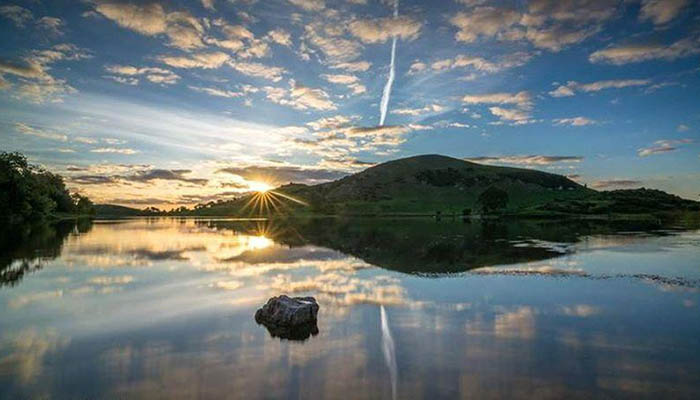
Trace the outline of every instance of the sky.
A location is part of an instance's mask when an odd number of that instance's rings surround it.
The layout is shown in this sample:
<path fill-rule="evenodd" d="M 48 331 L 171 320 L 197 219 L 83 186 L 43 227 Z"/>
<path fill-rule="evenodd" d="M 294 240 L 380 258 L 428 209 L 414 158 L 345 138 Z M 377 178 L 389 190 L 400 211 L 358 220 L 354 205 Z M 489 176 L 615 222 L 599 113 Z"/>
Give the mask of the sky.
<path fill-rule="evenodd" d="M 696 200 L 700 191 L 700 2 L 689 0 L 542 0 L 522 1 L 450 0 L 180 0 L 140 1 L 102 0 L 0 0 L 0 150 L 24 152 L 32 162 L 64 176 L 69 187 L 101 203 L 168 208 L 230 198 L 246 192 L 292 182 L 311 184 L 335 179 L 384 161 L 420 154 L 440 154 L 488 164 L 534 168 L 564 175 L 598 189 L 650 187 Z"/>

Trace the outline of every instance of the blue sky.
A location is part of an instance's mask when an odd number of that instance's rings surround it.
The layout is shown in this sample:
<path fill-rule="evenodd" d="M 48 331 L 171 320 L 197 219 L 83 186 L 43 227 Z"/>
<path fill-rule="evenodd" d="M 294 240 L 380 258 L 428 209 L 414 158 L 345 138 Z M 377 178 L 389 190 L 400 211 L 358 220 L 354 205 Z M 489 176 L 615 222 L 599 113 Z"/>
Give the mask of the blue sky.
<path fill-rule="evenodd" d="M 700 101 L 700 4 L 691 0 L 558 0 L 510 1 L 456 0 L 432 1 L 400 0 L 396 16 L 394 0 L 321 0 L 79 1 L 18 0 L 0 2 L 0 144 L 4 151 L 22 151 L 34 162 L 67 176 L 68 185 L 102 202 L 168 207 L 222 198 L 253 189 L 290 181 L 312 183 L 335 178 L 379 162 L 417 154 L 436 153 L 488 163 L 533 168 L 564 174 L 596 188 L 655 187 L 695 200 L 700 194 Z M 395 76 L 387 97 L 385 124 L 380 126 L 380 105 L 390 73 L 392 40 L 396 40 Z"/>

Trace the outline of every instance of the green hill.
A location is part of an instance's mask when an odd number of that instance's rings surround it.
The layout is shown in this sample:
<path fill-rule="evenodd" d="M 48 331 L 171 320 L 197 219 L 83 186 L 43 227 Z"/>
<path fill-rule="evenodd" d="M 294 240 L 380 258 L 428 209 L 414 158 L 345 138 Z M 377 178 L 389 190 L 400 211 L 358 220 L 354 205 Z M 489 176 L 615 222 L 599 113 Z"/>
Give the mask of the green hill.
<path fill-rule="evenodd" d="M 439 155 L 422 155 L 383 163 L 335 181 L 316 185 L 288 184 L 266 193 L 251 193 L 232 200 L 212 202 L 198 205 L 193 209 L 182 208 L 168 212 L 150 213 L 124 207 L 109 209 L 103 205 L 97 206 L 98 215 L 176 215 L 252 217 L 274 215 L 339 215 L 356 216 L 367 215 L 486 214 L 535 216 L 637 214 L 700 210 L 700 203 L 688 200 L 656 190 L 644 189 L 597 192 L 560 175 L 529 169 L 484 165 Z"/>
<path fill-rule="evenodd" d="M 94 207 L 95 211 L 95 215 L 99 217 L 125 217 L 140 216 L 145 215 L 144 211 L 139 209 L 122 206 L 118 205 L 108 204 L 96 204 Z"/>
<path fill-rule="evenodd" d="M 558 200 L 585 199 L 596 193 L 563 176 L 534 170 L 483 165 L 441 155 L 422 155 L 383 163 L 335 181 L 311 186 L 298 184 L 290 184 L 279 187 L 266 196 L 252 194 L 239 199 L 196 207 L 192 215 L 235 215 L 246 216 L 282 213 L 287 214 L 365 215 L 388 214 L 404 215 L 441 213 L 448 214 L 462 214 L 465 210 L 477 212 L 480 208 L 479 197 L 486 189 L 497 188 L 507 195 L 506 208 L 501 212 L 512 212 Z M 272 198 L 267 205 L 257 206 L 256 196 Z M 306 206 L 289 200 L 283 196 L 288 196 L 306 203 Z"/>
<path fill-rule="evenodd" d="M 544 203 L 556 199 L 582 198 L 594 192 L 562 176 L 534 170 L 483 165 L 440 155 L 425 155 L 396 160 L 374 166 L 361 172 L 336 181 L 312 186 L 299 186 L 281 187 L 280 191 L 303 199 L 321 211 L 345 214 L 388 213 L 461 213 L 465 209 L 477 209 L 479 195 L 488 188 L 495 187 L 505 192 L 508 196 L 507 209 L 512 210 Z"/>

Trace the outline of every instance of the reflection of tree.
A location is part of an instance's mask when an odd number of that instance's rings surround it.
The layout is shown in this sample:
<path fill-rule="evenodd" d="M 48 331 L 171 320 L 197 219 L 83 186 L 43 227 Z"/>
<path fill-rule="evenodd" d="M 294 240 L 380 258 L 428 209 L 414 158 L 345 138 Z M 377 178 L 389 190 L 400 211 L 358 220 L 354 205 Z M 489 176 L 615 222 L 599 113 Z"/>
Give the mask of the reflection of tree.
<path fill-rule="evenodd" d="M 41 269 L 45 262 L 56 258 L 61 254 L 62 246 L 70 233 L 86 233 L 92 228 L 92 222 L 88 220 L 79 220 L 77 221 L 63 221 L 53 224 L 28 224 L 8 225 L 0 228 L 0 286 L 14 286 L 27 274 Z"/>

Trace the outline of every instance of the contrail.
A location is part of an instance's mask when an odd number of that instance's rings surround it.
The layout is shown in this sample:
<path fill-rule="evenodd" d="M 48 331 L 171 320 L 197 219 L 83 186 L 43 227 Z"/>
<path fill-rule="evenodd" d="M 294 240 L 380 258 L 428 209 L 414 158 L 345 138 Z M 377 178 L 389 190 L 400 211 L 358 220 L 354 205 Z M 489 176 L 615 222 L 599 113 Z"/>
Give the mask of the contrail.
<path fill-rule="evenodd" d="M 388 319 L 384 306 L 380 306 L 382 338 L 382 349 L 387 367 L 389 368 L 392 390 L 392 399 L 396 399 L 397 393 L 397 383 L 398 373 L 394 342 L 392 336 L 389 326 Z"/>
<path fill-rule="evenodd" d="M 393 83 L 395 78 L 395 61 L 397 38 L 395 34 L 392 41 L 391 59 L 389 75 L 388 80 L 384 88 L 382 98 L 380 104 L 380 126 L 384 125 Z M 394 4 L 394 18 L 398 18 L 398 12 L 399 0 L 396 0 Z"/>

